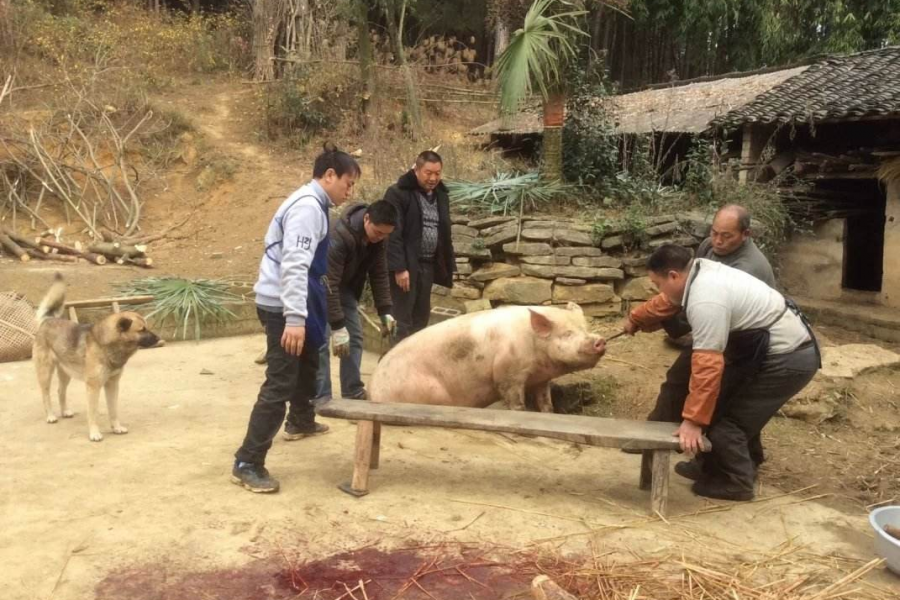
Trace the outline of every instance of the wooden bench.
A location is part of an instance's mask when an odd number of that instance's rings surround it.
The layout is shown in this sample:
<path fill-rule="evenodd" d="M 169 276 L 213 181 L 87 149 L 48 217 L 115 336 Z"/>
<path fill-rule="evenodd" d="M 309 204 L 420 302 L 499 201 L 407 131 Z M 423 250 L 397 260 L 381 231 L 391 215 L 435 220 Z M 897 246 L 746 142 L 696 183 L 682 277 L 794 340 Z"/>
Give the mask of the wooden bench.
<path fill-rule="evenodd" d="M 571 415 L 428 405 L 379 403 L 355 400 L 334 399 L 317 408 L 317 413 L 324 417 L 357 420 L 357 428 L 354 467 L 351 481 L 337 486 L 344 492 L 358 497 L 368 494 L 369 469 L 377 469 L 379 464 L 381 425 L 426 426 L 499 432 L 545 437 L 599 447 L 639 449 L 646 450 L 642 464 L 639 487 L 651 490 L 651 508 L 654 513 L 666 515 L 670 454 L 679 450 L 678 440 L 672 435 L 678 424 L 637 421 Z"/>
<path fill-rule="evenodd" d="M 143 295 L 139 296 L 133 296 L 72 301 L 66 301 L 64 305 L 68 312 L 69 319 L 78 324 L 77 308 L 101 308 L 111 306 L 114 313 L 119 313 L 121 310 L 121 305 L 135 305 L 148 303 L 154 301 L 154 296 L 150 295 Z"/>

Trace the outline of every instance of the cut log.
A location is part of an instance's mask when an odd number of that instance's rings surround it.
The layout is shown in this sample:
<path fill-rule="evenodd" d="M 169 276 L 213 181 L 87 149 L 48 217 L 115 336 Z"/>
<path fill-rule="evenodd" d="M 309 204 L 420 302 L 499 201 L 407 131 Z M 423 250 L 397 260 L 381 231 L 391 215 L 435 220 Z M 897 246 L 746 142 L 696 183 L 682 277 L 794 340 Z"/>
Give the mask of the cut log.
<path fill-rule="evenodd" d="M 59 254 L 52 254 L 44 253 L 38 250 L 29 248 L 24 251 L 31 257 L 40 260 L 48 260 L 57 262 L 74 263 L 78 261 L 79 257 L 71 255 Z"/>
<path fill-rule="evenodd" d="M 51 240 L 41 239 L 36 240 L 46 248 L 52 249 L 52 253 L 82 258 L 94 264 L 100 265 L 104 265 L 109 261 L 104 255 L 92 252 L 84 252 L 79 243 L 72 247 Z"/>
<path fill-rule="evenodd" d="M 19 258 L 20 261 L 25 262 L 30 261 L 30 256 L 22 247 L 12 240 L 9 236 L 4 233 L 0 233 L 0 244 L 12 254 Z"/>
<path fill-rule="evenodd" d="M 143 257 L 147 249 L 147 245 L 133 245 L 135 246 L 122 245 L 115 242 L 111 243 L 106 242 L 102 243 L 97 243 L 89 245 L 88 252 L 103 254 L 109 257 L 118 258 L 132 258 Z"/>
<path fill-rule="evenodd" d="M 538 575 L 532 582 L 532 596 L 534 600 L 579 600 L 578 598 L 563 589 L 546 575 Z"/>
<path fill-rule="evenodd" d="M 38 250 L 42 249 L 35 243 L 24 236 L 16 234 L 15 232 L 5 227 L 0 228 L 0 232 L 6 235 L 13 241 L 21 246 Z"/>
<path fill-rule="evenodd" d="M 124 262 L 119 264 L 130 264 L 141 267 L 146 268 L 153 268 L 153 262 L 152 258 L 148 257 L 135 257 L 133 258 L 125 257 L 121 260 Z"/>

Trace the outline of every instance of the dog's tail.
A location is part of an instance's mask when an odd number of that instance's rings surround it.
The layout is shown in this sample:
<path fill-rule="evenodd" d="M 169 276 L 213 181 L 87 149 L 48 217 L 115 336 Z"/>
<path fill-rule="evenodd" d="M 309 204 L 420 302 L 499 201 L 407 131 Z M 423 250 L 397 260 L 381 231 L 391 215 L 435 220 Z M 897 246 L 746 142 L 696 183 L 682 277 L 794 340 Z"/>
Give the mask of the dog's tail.
<path fill-rule="evenodd" d="M 37 310 L 36 318 L 39 323 L 48 318 L 59 318 L 63 316 L 65 299 L 66 284 L 63 277 L 60 273 L 56 273 L 54 279 L 53 283 L 41 302 Z"/>

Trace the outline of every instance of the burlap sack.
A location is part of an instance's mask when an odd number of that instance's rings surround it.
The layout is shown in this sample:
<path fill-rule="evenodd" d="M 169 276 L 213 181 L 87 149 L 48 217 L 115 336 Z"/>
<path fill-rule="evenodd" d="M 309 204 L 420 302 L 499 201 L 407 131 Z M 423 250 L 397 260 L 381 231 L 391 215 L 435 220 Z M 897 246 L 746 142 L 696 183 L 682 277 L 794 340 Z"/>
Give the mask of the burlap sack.
<path fill-rule="evenodd" d="M 37 324 L 35 320 L 35 309 L 25 298 L 14 292 L 0 292 L 0 362 L 30 359 L 33 339 L 37 329 Z"/>

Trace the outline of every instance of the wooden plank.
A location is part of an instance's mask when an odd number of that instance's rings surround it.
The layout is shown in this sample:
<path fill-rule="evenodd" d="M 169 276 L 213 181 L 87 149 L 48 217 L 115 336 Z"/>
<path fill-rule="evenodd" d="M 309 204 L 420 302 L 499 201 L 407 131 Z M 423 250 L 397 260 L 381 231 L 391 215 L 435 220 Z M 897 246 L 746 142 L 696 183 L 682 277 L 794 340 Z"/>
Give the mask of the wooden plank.
<path fill-rule="evenodd" d="M 652 465 L 651 509 L 651 511 L 664 517 L 666 515 L 667 507 L 669 468 L 669 462 L 671 451 L 658 450 L 653 452 Z"/>
<path fill-rule="evenodd" d="M 68 307 L 85 308 L 104 307 L 116 304 L 122 305 L 123 304 L 127 305 L 142 304 L 152 302 L 155 298 L 151 295 L 144 295 L 140 296 L 135 296 L 82 300 L 68 301 L 64 304 Z"/>
<path fill-rule="evenodd" d="M 586 416 L 415 404 L 361 402 L 353 400 L 335 399 L 317 408 L 317 413 L 325 417 L 373 421 L 394 425 L 429 426 L 534 435 L 600 447 L 675 450 L 679 448 L 678 439 L 672 436 L 678 424 L 670 423 L 600 418 Z"/>

